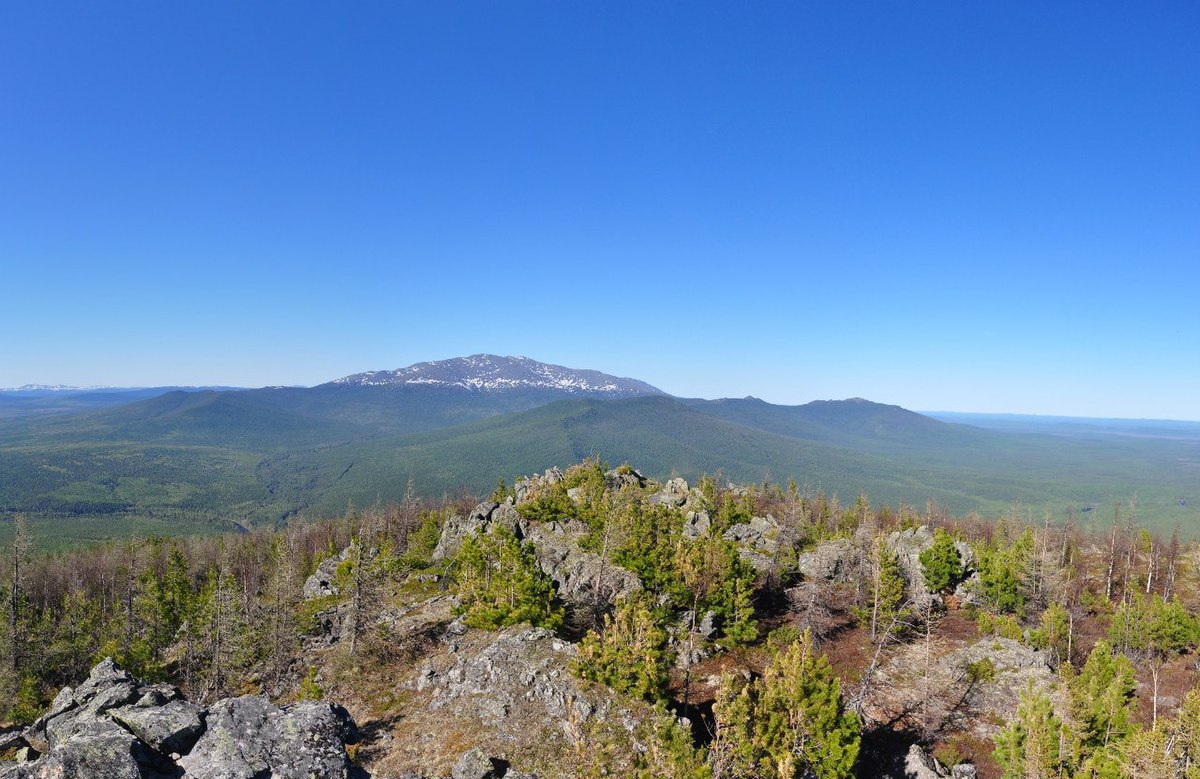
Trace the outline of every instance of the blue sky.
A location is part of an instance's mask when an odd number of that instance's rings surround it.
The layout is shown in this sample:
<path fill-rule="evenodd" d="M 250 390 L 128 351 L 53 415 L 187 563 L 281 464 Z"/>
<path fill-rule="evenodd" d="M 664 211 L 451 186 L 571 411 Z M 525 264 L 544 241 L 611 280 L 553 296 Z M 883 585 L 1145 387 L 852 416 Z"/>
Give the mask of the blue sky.
<path fill-rule="evenodd" d="M 0 30 L 0 238 L 5 327 L 0 338 L 0 387 L 34 382 L 82 384 L 314 384 L 349 373 L 479 352 L 514 354 L 641 378 L 680 396 L 757 396 L 783 403 L 855 396 L 922 409 L 1200 419 L 1200 6 L 1194 3 L 575 3 L 49 2 L 6 5 Z"/>

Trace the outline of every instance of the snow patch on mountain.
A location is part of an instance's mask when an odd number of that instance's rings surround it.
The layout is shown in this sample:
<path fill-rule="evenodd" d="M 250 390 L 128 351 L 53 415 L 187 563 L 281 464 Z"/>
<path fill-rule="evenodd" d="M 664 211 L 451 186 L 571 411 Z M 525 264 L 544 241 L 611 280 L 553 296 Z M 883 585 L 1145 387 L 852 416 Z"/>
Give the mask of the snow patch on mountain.
<path fill-rule="evenodd" d="M 661 390 L 641 381 L 613 376 L 593 370 L 574 369 L 540 362 L 529 358 L 477 354 L 466 357 L 421 363 L 393 370 L 370 371 L 341 378 L 329 383 L 356 386 L 385 386 L 418 385 L 460 388 L 480 391 L 497 392 L 519 389 L 544 389 L 561 391 L 568 394 L 623 396 L 662 394 Z"/>

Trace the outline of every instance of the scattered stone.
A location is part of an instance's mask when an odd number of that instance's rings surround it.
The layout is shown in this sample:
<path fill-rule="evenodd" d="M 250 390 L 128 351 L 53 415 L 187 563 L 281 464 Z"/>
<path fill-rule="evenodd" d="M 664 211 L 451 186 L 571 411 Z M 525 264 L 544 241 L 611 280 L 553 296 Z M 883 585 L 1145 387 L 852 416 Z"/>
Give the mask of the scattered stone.
<path fill-rule="evenodd" d="M 456 763 L 452 772 L 452 779 L 499 779 L 492 759 L 477 748 L 472 748 L 463 754 Z"/>

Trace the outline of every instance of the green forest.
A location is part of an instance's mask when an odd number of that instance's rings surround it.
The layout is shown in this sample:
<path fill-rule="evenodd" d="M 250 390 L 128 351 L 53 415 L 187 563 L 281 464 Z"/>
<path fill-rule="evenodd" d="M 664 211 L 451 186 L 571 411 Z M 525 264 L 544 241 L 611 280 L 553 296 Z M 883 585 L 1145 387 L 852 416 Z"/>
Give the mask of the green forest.
<path fill-rule="evenodd" d="M 491 494 L 430 502 L 416 497 L 347 510 L 335 520 L 244 533 L 176 538 L 154 536 L 49 554 L 39 549 L 20 516 L 4 553 L 2 589 L 8 618 L 0 640 L 0 688 L 4 719 L 17 724 L 35 719 L 61 687 L 78 683 L 98 659 L 110 657 L 142 679 L 170 681 L 201 702 L 233 694 L 261 693 L 281 701 L 327 697 L 346 700 L 369 732 L 386 733 L 419 703 L 395 684 L 432 654 L 431 633 L 457 623 L 468 636 L 500 635 L 520 624 L 545 631 L 570 648 L 569 674 L 645 714 L 632 731 L 591 727 L 575 732 L 576 755 L 558 771 L 536 764 L 541 776 L 863 777 L 913 744 L 946 766 L 971 764 L 981 777 L 1168 777 L 1197 775 L 1200 746 L 1196 546 L 1137 527 L 1136 505 L 1122 509 L 1100 532 L 1012 513 L 991 519 L 951 515 L 937 506 L 873 505 L 864 494 L 850 505 L 793 483 L 737 485 L 706 475 L 692 487 L 587 460 L 567 469 L 497 485 Z M 538 542 L 566 528 L 585 559 L 600 561 L 594 578 L 633 575 L 639 586 L 615 597 L 599 588 L 569 594 L 546 571 Z M 451 605 L 440 621 L 406 633 L 396 616 L 441 601 Z M 987 697 L 1013 674 L 1014 656 L 1033 669 L 1000 705 Z M 495 515 L 510 509 L 511 520 L 460 531 L 479 501 Z M 369 768 L 401 759 L 370 739 L 356 757 Z M 320 570 L 329 573 L 328 589 L 313 595 L 304 582 Z M 941 670 L 961 664 L 950 683 Z"/>

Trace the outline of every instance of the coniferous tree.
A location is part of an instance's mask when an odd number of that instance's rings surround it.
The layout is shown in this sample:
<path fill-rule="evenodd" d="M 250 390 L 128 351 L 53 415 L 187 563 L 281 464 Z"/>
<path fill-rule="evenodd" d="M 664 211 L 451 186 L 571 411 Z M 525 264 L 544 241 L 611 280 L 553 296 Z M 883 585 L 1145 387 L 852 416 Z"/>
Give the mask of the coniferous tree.
<path fill-rule="evenodd" d="M 458 610 L 468 625 L 488 629 L 524 622 L 554 630 L 562 627 L 563 611 L 557 603 L 553 583 L 538 567 L 531 544 L 519 542 L 508 528 L 499 528 L 484 535 L 470 535 L 465 538 L 455 559 L 455 566 L 460 592 L 460 604 Z"/>
<path fill-rule="evenodd" d="M 1003 769 L 1003 779 L 1049 779 L 1062 776 L 1068 762 L 1062 748 L 1066 742 L 1064 725 L 1055 714 L 1050 700 L 1045 694 L 1035 691 L 1030 682 L 1030 687 L 1022 694 L 1016 716 L 996 739 L 995 757 Z"/>
<path fill-rule="evenodd" d="M 573 670 L 582 678 L 605 684 L 620 692 L 651 701 L 660 699 L 665 692 L 672 655 L 666 647 L 666 632 L 659 626 L 651 600 L 646 595 L 635 595 L 626 598 L 619 604 L 614 614 L 606 617 L 602 631 L 590 631 L 580 644 Z"/>
<path fill-rule="evenodd" d="M 1109 778 L 1119 776 L 1121 771 L 1118 744 L 1133 731 L 1135 681 L 1133 665 L 1126 656 L 1115 653 L 1107 641 L 1098 641 L 1081 670 L 1074 672 L 1069 665 L 1063 665 L 1063 675 L 1066 680 L 1070 702 L 1074 743 L 1072 759 L 1084 776 Z"/>
<path fill-rule="evenodd" d="M 186 634 L 184 662 L 189 680 L 201 699 L 209 701 L 232 694 L 240 687 L 244 675 L 254 660 L 252 637 L 244 609 L 245 600 L 235 577 L 221 562 L 210 569 L 204 586 L 194 601 L 183 630 Z"/>
<path fill-rule="evenodd" d="M 824 657 L 817 654 L 808 630 L 785 651 L 778 653 L 764 671 L 762 678 L 735 693 L 728 687 L 715 708 L 718 733 L 723 728 L 734 728 L 725 742 L 728 748 L 721 758 L 733 766 L 731 776 L 776 776 L 780 779 L 795 779 L 810 775 L 823 779 L 845 779 L 852 776 L 860 745 L 861 729 L 857 715 L 846 711 L 840 695 L 840 685 Z M 728 742 L 736 739 L 738 726 L 726 719 L 731 716 L 744 717 L 748 713 L 750 744 L 733 745 Z"/>
<path fill-rule="evenodd" d="M 962 580 L 963 570 L 961 555 L 955 545 L 953 537 L 941 527 L 935 530 L 932 545 L 918 556 L 927 588 L 934 593 L 942 593 L 952 590 Z"/>

